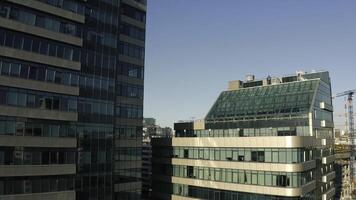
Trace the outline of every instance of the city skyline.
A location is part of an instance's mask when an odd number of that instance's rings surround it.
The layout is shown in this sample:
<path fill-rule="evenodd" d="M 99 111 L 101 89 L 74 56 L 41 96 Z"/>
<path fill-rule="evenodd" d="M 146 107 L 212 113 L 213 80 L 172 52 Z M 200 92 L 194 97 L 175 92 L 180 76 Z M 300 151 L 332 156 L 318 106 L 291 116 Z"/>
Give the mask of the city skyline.
<path fill-rule="evenodd" d="M 340 3 L 332 1 L 228 1 L 224 4 L 214 1 L 153 1 L 148 4 L 147 25 L 147 43 L 145 82 L 145 96 L 144 117 L 156 117 L 158 124 L 172 127 L 174 122 L 180 120 L 205 118 L 206 110 L 213 105 L 214 101 L 229 80 L 243 79 L 248 74 L 255 74 L 257 78 L 264 78 L 268 74 L 272 76 L 289 74 L 298 70 L 329 70 L 332 83 L 332 94 L 355 88 L 356 83 L 351 72 L 356 64 L 353 54 L 356 50 L 356 41 L 353 36 L 356 32 L 356 24 L 352 21 L 356 16 L 355 10 L 356 6 L 356 1 L 344 1 Z M 339 115 L 344 113 L 343 104 L 343 98 L 334 100 L 335 114 Z M 336 116 L 335 121 L 336 127 L 343 127 L 344 119 Z M 200 93 L 199 98 L 193 97 L 196 93 Z"/>

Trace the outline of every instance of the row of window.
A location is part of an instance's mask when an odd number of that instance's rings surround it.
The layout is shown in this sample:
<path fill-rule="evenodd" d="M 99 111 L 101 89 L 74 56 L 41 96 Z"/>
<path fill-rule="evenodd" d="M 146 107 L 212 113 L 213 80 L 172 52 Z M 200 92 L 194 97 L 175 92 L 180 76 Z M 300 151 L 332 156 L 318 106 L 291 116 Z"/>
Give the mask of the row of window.
<path fill-rule="evenodd" d="M 67 45 L 62 44 L 57 42 L 50 42 L 47 40 L 41 39 L 37 37 L 32 36 L 28 36 L 23 34 L 13 32 L 2 29 L 0 32 L 0 46 L 5 46 L 17 49 L 41 54 L 60 58 L 79 62 L 80 58 L 80 49 Z"/>
<path fill-rule="evenodd" d="M 142 47 L 132 44 L 126 42 L 120 41 L 119 49 L 119 53 L 126 56 L 132 57 L 137 59 L 144 60 L 145 51 L 144 47 Z"/>
<path fill-rule="evenodd" d="M 153 155 L 159 157 L 176 158 L 199 159 L 221 161 L 227 161 L 250 162 L 259 162 L 282 163 L 297 163 L 309 161 L 314 159 L 314 155 L 313 150 L 309 149 L 292 148 L 286 149 L 288 148 L 215 148 L 211 147 L 207 148 L 180 147 L 167 148 L 166 147 L 153 147 Z"/>
<path fill-rule="evenodd" d="M 106 116 L 113 116 L 114 112 L 114 106 L 112 102 L 104 101 L 90 101 L 87 99 L 80 99 L 78 102 L 78 113 L 81 114 L 99 115 Z"/>
<path fill-rule="evenodd" d="M 198 187 L 189 185 L 175 184 L 175 183 L 171 185 L 163 182 L 156 186 L 157 189 L 165 193 L 167 192 L 171 192 L 171 194 L 188 197 L 199 199 L 214 200 L 315 200 L 315 196 L 314 192 L 307 193 L 302 196 L 304 197 L 290 197 L 276 196 L 266 195 L 262 194 L 248 193 L 233 191 L 222 190 L 209 188 Z"/>
<path fill-rule="evenodd" d="M 176 137 L 248 137 L 271 136 L 309 136 L 309 127 L 307 126 L 299 126 L 295 127 L 281 127 L 259 128 L 247 128 L 225 129 L 215 129 L 195 130 L 176 130 Z"/>
<path fill-rule="evenodd" d="M 157 173 L 165 173 L 165 175 L 179 177 L 212 181 L 224 182 L 231 183 L 253 185 L 269 186 L 278 187 L 300 187 L 308 183 L 314 179 L 313 175 L 313 171 L 297 172 L 280 172 L 258 171 L 235 169 L 218 168 L 200 167 L 194 166 L 172 165 L 162 165 L 165 167 L 159 167 Z"/>
<path fill-rule="evenodd" d="M 141 148 L 133 147 L 127 148 L 129 147 L 124 147 L 126 148 L 118 148 L 115 153 L 114 155 L 115 157 L 113 158 L 117 161 L 140 161 L 142 156 L 142 150 Z"/>
<path fill-rule="evenodd" d="M 24 107 L 44 109 L 52 110 L 56 110 L 68 112 L 76 112 L 88 114 L 99 115 L 113 116 L 113 103 L 105 101 L 95 101 L 82 98 L 78 101 L 76 97 L 72 96 L 43 92 L 28 90 L 0 87 L 0 105 L 6 105 Z M 129 111 L 122 113 L 128 115 L 128 117 L 132 118 L 138 115 L 138 113 L 133 111 L 128 108 Z M 127 110 L 126 107 L 122 107 L 123 112 Z M 141 110 L 141 116 L 142 114 L 142 108 Z"/>
<path fill-rule="evenodd" d="M 57 110 L 69 112 L 77 112 L 77 101 L 74 96 L 62 95 L 51 93 L 35 91 L 19 89 L 8 88 L 4 87 L 0 87 L 0 104 L 5 105 L 24 107 L 44 109 L 53 110 Z"/>
<path fill-rule="evenodd" d="M 135 78 L 142 79 L 144 78 L 144 67 L 124 62 L 120 62 L 118 67 L 117 72 L 119 75 L 122 75 Z"/>
<path fill-rule="evenodd" d="M 121 183 L 136 182 L 141 181 L 141 177 L 142 171 L 141 173 L 141 168 L 131 168 L 129 169 L 123 169 L 115 170 L 115 174 L 114 181 L 116 183 Z"/>
<path fill-rule="evenodd" d="M 101 73 L 105 76 L 114 77 L 115 74 L 113 73 L 115 68 L 116 68 L 117 62 L 117 55 L 107 55 L 110 53 L 103 54 L 103 52 L 95 53 L 97 52 L 91 51 L 82 51 L 82 58 L 81 63 L 88 67 L 81 69 L 86 71 L 83 71 L 90 74 L 99 72 Z M 94 47 L 92 48 L 96 48 L 98 47 Z M 102 74 L 97 74 L 99 75 L 101 75 Z"/>
<path fill-rule="evenodd" d="M 112 125 L 106 125 L 95 123 L 91 123 L 90 126 L 87 124 L 78 124 L 73 122 L 55 121 L 46 121 L 34 119 L 10 117 L 0 117 L 0 134 L 12 135 L 21 136 L 32 136 L 55 137 L 73 137 L 78 136 L 80 139 L 80 141 L 85 140 L 93 140 L 88 143 L 94 145 L 98 139 L 111 138 L 113 137 L 113 129 Z"/>
<path fill-rule="evenodd" d="M 90 165 L 100 164 L 104 164 L 104 165 L 101 166 L 105 166 L 105 164 L 106 163 L 111 163 L 112 157 L 111 159 L 112 152 L 108 151 L 96 151 L 93 150 L 89 151 L 85 151 L 79 152 L 78 159 L 79 160 L 81 165 L 84 165 L 84 167 L 90 167 Z"/>
<path fill-rule="evenodd" d="M 95 23 L 99 23 L 103 25 L 108 25 L 112 27 L 113 29 L 111 30 L 115 30 L 117 27 L 119 23 L 119 16 L 117 12 L 117 8 L 112 7 L 108 9 L 102 9 L 106 7 L 102 6 L 100 10 L 98 7 L 95 8 L 91 8 L 87 7 L 86 12 L 86 21 L 94 21 Z"/>
<path fill-rule="evenodd" d="M 57 69 L 41 65 L 24 62 L 22 62 L 6 59 L 0 57 L 0 75 L 12 76 L 21 78 L 34 80 L 43 81 L 51 83 L 61 84 L 71 86 L 76 86 L 80 85 L 81 89 L 81 92 L 91 91 L 95 91 L 96 94 L 102 94 L 95 97 L 107 99 L 109 94 L 109 96 L 113 97 L 114 89 L 114 80 L 110 79 L 102 78 L 98 76 L 79 76 L 79 72 Z"/>
<path fill-rule="evenodd" d="M 40 13 L 28 10 L 10 5 L 2 3 L 0 5 L 0 17 L 8 18 L 14 20 L 15 20 L 28 25 L 40 27 L 49 30 L 62 33 L 67 34 L 74 36 L 81 37 L 81 29 L 76 24 L 69 22 L 66 21 L 62 19 L 60 20 L 57 18 L 51 17 L 47 15 L 40 14 Z"/>
<path fill-rule="evenodd" d="M 145 22 L 146 20 L 146 13 L 136 8 L 130 6 L 126 4 L 121 4 L 120 10 L 122 14 L 131 18 L 132 18 L 141 22 Z"/>
<path fill-rule="evenodd" d="M 29 121 L 25 122 L 12 120 L 0 120 L 0 134 L 16 136 L 32 136 L 55 137 L 75 137 L 76 135 L 76 126 L 68 124 L 61 124 L 50 122 L 35 122 Z"/>
<path fill-rule="evenodd" d="M 131 140 L 135 140 L 142 137 L 142 127 L 128 126 L 118 126 L 116 129 L 115 134 L 118 139 L 122 139 L 125 140 L 129 139 Z"/>
<path fill-rule="evenodd" d="M 78 86 L 79 80 L 79 74 L 73 71 L 63 70 L 56 69 L 42 65 L 35 64 L 22 62 L 6 59 L 0 57 L 0 71 L 1 75 L 5 75 L 27 79 L 42 81 L 73 86 Z"/>
<path fill-rule="evenodd" d="M 133 98 L 143 99 L 143 95 L 144 95 L 143 87 L 142 85 L 138 85 L 123 83 L 121 82 L 117 84 L 117 95 L 119 96 L 123 96 Z"/>
<path fill-rule="evenodd" d="M 22 194 L 35 193 L 43 193 L 50 192 L 65 191 L 74 190 L 74 177 L 70 176 L 45 176 L 41 177 L 35 176 L 37 177 L 29 177 L 25 178 L 21 177 L 17 178 L 4 178 L 0 179 L 0 195 Z"/>
<path fill-rule="evenodd" d="M 66 10 L 69 11 L 82 15 L 84 15 L 85 7 L 79 2 L 75 0 L 36 0 L 41 2 L 49 4 L 53 6 L 61 8 Z"/>
<path fill-rule="evenodd" d="M 142 41 L 145 41 L 145 30 L 132 25 L 131 24 L 121 23 L 120 26 L 120 33 Z"/>
<path fill-rule="evenodd" d="M 17 147 L 13 148 L 0 148 L 0 164 L 11 165 L 38 165 L 61 164 L 75 164 L 76 162 L 75 157 L 76 153 L 74 149 L 65 149 L 65 151 L 61 150 L 52 149 L 44 148 L 24 148 Z"/>
<path fill-rule="evenodd" d="M 127 104 L 120 104 L 116 106 L 116 116 L 122 118 L 138 119 L 142 119 L 143 117 L 143 110 L 142 106 L 131 105 Z"/>
<path fill-rule="evenodd" d="M 117 36 L 113 34 L 107 33 L 104 32 L 100 33 L 96 31 L 88 31 L 87 34 L 87 40 L 94 44 L 98 44 L 102 45 L 116 49 L 117 47 L 117 42 L 118 38 Z"/>

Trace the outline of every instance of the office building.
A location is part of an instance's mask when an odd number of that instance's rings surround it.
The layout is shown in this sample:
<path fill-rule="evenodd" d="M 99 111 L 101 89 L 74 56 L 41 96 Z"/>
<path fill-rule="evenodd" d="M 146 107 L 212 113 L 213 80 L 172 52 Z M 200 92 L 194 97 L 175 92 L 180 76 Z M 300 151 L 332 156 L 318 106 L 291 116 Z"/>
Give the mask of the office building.
<path fill-rule="evenodd" d="M 169 127 L 162 128 L 161 126 L 157 125 L 156 124 L 156 120 L 153 118 L 144 118 L 143 129 L 143 134 L 142 155 L 142 195 L 144 199 L 151 199 L 152 183 L 152 151 L 151 138 L 166 137 L 172 137 L 172 129 Z"/>
<path fill-rule="evenodd" d="M 21 199 L 88 200 L 141 199 L 141 167 L 143 84 L 145 37 L 146 0 L 1 0 L 0 8 L 0 199 Z"/>
<path fill-rule="evenodd" d="M 352 184 L 350 174 L 350 164 L 351 150 L 351 146 L 347 144 L 336 144 L 334 145 L 335 157 L 335 166 L 334 164 L 335 172 L 336 176 L 334 181 L 335 183 L 335 199 L 346 200 L 351 200 L 352 198 Z"/>
<path fill-rule="evenodd" d="M 149 137 L 145 137 L 143 138 L 142 153 L 142 195 L 143 199 L 151 199 L 152 185 L 152 153 L 151 138 Z"/>
<path fill-rule="evenodd" d="M 260 80 L 255 80 L 253 75 L 248 76 L 246 81 L 230 81 L 228 90 L 221 93 L 207 115 L 204 120 L 181 122 L 174 125 L 176 137 L 152 139 L 153 153 L 153 199 L 200 199 L 223 200 L 251 199 L 272 200 L 329 200 L 334 199 L 335 188 L 333 179 L 335 179 L 333 145 L 333 124 L 330 80 L 328 72 L 321 72 L 307 73 L 299 72 L 295 75 L 280 77 L 270 77 Z"/>

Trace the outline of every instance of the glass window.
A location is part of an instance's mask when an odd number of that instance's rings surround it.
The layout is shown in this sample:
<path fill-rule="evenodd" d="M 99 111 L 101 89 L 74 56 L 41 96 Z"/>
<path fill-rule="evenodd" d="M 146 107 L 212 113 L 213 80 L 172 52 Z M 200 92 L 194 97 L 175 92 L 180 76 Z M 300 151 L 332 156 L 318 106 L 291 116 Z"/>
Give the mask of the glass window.
<path fill-rule="evenodd" d="M 36 97 L 33 95 L 29 94 L 28 96 L 27 94 L 27 106 L 30 107 L 35 107 L 36 103 L 35 100 L 36 102 Z"/>
<path fill-rule="evenodd" d="M 17 105 L 17 92 L 9 91 L 7 94 L 7 104 L 10 105 Z"/>
<path fill-rule="evenodd" d="M 26 99 L 27 95 L 22 93 L 19 93 L 18 96 L 17 100 L 18 98 L 17 105 L 20 106 L 24 106 L 25 108 L 26 104 Z"/>
<path fill-rule="evenodd" d="M 26 36 L 24 36 L 23 41 L 23 50 L 27 51 L 31 51 L 32 45 L 32 39 Z"/>
<path fill-rule="evenodd" d="M 29 66 L 27 65 L 23 64 L 21 65 L 20 76 L 22 78 L 28 78 L 28 76 Z"/>
<path fill-rule="evenodd" d="M 265 149 L 265 162 L 272 162 L 272 158 L 271 149 Z"/>
<path fill-rule="evenodd" d="M 278 150 L 272 150 L 272 158 L 273 162 L 279 162 L 278 155 Z"/>
<path fill-rule="evenodd" d="M 281 163 L 285 163 L 286 161 L 286 150 L 284 149 L 279 149 L 279 162 Z"/>
<path fill-rule="evenodd" d="M 290 149 L 286 149 L 286 162 L 288 163 L 292 163 L 292 150 Z"/>
<path fill-rule="evenodd" d="M 264 172 L 258 172 L 258 185 L 265 185 L 265 177 Z"/>
<path fill-rule="evenodd" d="M 11 76 L 19 76 L 20 74 L 20 64 L 14 63 L 11 64 L 11 68 L 10 72 Z"/>
<path fill-rule="evenodd" d="M 18 35 L 14 35 L 14 42 L 13 47 L 17 49 L 22 49 L 22 47 L 23 41 L 22 36 Z"/>
<path fill-rule="evenodd" d="M 247 172 L 249 171 L 245 172 L 245 183 L 247 184 L 251 184 L 251 172 Z"/>
<path fill-rule="evenodd" d="M 29 70 L 29 79 L 36 80 L 37 78 L 37 68 L 35 67 L 30 67 Z"/>
<path fill-rule="evenodd" d="M 39 53 L 40 51 L 39 52 L 40 48 L 40 41 L 36 39 L 35 38 L 32 42 L 32 52 Z"/>
<path fill-rule="evenodd" d="M 45 55 L 49 54 L 48 53 L 49 46 L 48 43 L 43 43 L 45 42 L 41 43 L 40 48 L 40 53 Z"/>
<path fill-rule="evenodd" d="M 12 34 L 6 34 L 5 42 L 5 46 L 9 47 L 13 47 L 13 45 L 14 35 Z"/>
<path fill-rule="evenodd" d="M 54 82 L 55 80 L 55 71 L 53 70 L 47 69 L 46 74 L 46 81 L 50 82 Z"/>
<path fill-rule="evenodd" d="M 1 74 L 4 75 L 9 75 L 10 73 L 10 63 L 3 61 L 2 63 Z"/>

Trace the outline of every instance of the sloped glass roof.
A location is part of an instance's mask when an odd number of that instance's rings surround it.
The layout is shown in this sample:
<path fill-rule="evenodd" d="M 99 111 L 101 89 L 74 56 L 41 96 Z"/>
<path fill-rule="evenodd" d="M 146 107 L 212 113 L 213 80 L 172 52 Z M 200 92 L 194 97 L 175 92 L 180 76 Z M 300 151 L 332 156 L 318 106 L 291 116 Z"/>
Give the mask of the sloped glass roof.
<path fill-rule="evenodd" d="M 299 81 L 266 86 L 238 89 L 240 90 L 226 91 L 222 92 L 207 115 L 205 120 L 219 120 L 235 118 L 258 117 L 274 115 L 299 114 L 304 114 L 309 112 L 315 92 L 316 92 L 319 79 L 313 79 L 311 80 Z"/>

